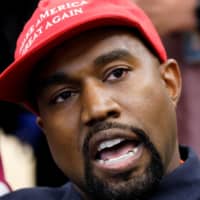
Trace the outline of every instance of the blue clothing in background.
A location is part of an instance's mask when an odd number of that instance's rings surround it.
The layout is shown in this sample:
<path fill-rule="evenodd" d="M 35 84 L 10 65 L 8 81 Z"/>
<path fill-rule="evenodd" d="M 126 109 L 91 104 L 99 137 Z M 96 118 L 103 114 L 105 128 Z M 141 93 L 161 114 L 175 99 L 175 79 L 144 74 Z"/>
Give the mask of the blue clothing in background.
<path fill-rule="evenodd" d="M 13 131 L 14 136 L 15 135 L 23 141 L 31 145 L 35 151 L 37 149 L 38 141 L 40 140 L 41 134 L 42 133 L 40 128 L 39 127 L 36 123 L 36 116 L 31 113 L 27 112 L 23 112 L 19 114 L 17 120 L 17 124 L 18 124 L 16 129 L 17 130 Z"/>

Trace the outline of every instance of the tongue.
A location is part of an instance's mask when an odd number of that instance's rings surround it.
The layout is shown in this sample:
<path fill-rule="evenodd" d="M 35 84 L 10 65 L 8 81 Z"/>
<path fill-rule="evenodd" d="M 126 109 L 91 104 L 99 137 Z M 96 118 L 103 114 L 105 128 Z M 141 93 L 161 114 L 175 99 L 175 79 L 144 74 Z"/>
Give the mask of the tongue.
<path fill-rule="evenodd" d="M 131 151 L 132 151 L 132 150 L 135 146 L 134 144 L 129 142 L 130 143 L 126 143 L 122 145 L 118 145 L 111 148 L 104 149 L 100 154 L 100 159 L 103 160 L 107 160 L 116 158 L 121 156 Z"/>

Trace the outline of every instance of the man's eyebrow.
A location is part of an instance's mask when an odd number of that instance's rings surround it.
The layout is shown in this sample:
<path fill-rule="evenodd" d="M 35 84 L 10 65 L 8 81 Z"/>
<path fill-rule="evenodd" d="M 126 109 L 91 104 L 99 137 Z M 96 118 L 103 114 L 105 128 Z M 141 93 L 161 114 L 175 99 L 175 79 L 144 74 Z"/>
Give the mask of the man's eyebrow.
<path fill-rule="evenodd" d="M 129 51 L 124 49 L 118 49 L 114 50 L 105 54 L 101 55 L 94 60 L 94 66 L 103 66 L 107 64 L 115 61 L 121 59 L 127 59 L 133 57 Z"/>
<path fill-rule="evenodd" d="M 105 54 L 101 55 L 94 60 L 94 66 L 100 66 L 100 67 L 117 60 L 122 59 L 127 59 L 133 57 L 128 50 L 122 49 L 116 49 Z M 40 93 L 45 89 L 51 86 L 51 85 L 62 84 L 71 82 L 70 79 L 65 73 L 61 72 L 58 72 L 46 78 L 41 79 L 38 81 L 37 82 L 37 93 Z"/>
<path fill-rule="evenodd" d="M 50 87 L 51 85 L 62 84 L 66 83 L 70 81 L 69 76 L 68 78 L 64 72 L 58 72 L 46 78 L 42 78 L 41 80 L 37 81 L 37 92 L 41 93 L 44 89 Z"/>

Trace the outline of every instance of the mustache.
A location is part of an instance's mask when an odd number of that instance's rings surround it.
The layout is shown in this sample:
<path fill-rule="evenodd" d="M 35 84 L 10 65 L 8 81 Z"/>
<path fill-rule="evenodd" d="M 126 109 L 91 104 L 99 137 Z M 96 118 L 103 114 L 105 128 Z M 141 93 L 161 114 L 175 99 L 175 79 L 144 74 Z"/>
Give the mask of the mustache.
<path fill-rule="evenodd" d="M 154 151 L 154 146 L 150 140 L 149 136 L 148 135 L 145 131 L 141 129 L 130 125 L 114 122 L 97 122 L 97 123 L 90 127 L 90 129 L 84 141 L 83 146 L 83 155 L 87 157 L 89 150 L 89 142 L 92 137 L 97 134 L 101 134 L 98 132 L 103 131 L 110 129 L 116 128 L 121 130 L 122 131 L 130 131 L 137 136 L 140 142 L 144 144 L 147 148 L 151 150 L 151 152 Z"/>
<path fill-rule="evenodd" d="M 86 193 L 89 192 L 94 199 L 139 199 L 140 195 L 144 200 L 143 196 L 146 198 L 151 190 L 155 188 L 160 181 L 164 173 L 163 163 L 159 153 L 149 138 L 148 133 L 141 129 L 136 127 L 125 124 L 119 123 L 98 122 L 89 130 L 88 134 L 85 139 L 83 147 L 85 170 L 85 176 L 86 184 L 84 189 Z M 122 192 L 117 189 L 116 192 L 113 187 L 106 182 L 107 180 L 102 179 L 95 175 L 95 171 L 93 170 L 93 166 L 90 160 L 89 153 L 89 142 L 92 137 L 97 134 L 102 134 L 98 131 L 104 131 L 108 129 L 112 129 L 113 128 L 117 128 L 122 131 L 127 130 L 132 133 L 136 135 L 140 141 L 146 148 L 150 152 L 151 158 L 150 164 L 146 166 L 146 170 L 145 172 L 146 176 L 146 180 L 141 179 L 141 182 L 139 177 L 133 177 L 132 183 L 134 182 L 138 184 L 138 187 L 134 186 L 129 187 L 125 184 L 122 188 L 125 192 L 119 193 Z M 130 171 L 116 175 L 123 180 L 128 180 L 128 176 L 130 175 Z M 126 187 L 129 188 L 126 193 Z M 144 186 L 144 191 L 141 190 Z"/>

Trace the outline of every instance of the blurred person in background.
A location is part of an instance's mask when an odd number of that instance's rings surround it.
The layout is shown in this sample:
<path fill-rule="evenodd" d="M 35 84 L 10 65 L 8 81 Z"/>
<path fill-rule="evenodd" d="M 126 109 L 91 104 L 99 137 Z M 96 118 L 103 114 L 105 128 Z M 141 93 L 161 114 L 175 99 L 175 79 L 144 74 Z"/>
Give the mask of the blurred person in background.
<path fill-rule="evenodd" d="M 158 31 L 162 36 L 176 32 L 192 31 L 196 29 L 198 27 L 197 10 L 197 9 L 199 5 L 199 1 L 197 0 L 183 0 L 185 1 L 179 0 L 133 0 L 133 2 L 137 3 L 150 17 L 156 27 Z"/>

